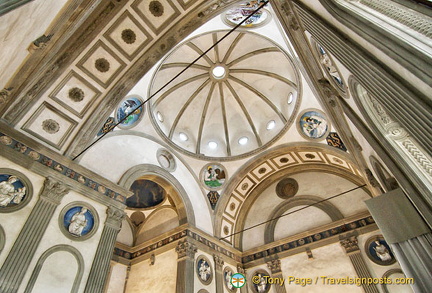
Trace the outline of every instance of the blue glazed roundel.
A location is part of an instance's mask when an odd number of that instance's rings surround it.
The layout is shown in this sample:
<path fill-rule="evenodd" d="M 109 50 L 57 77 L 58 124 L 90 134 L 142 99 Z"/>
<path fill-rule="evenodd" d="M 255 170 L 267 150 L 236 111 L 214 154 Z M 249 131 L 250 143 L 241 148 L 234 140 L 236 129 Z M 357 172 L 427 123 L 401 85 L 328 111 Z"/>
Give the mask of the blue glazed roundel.
<path fill-rule="evenodd" d="M 122 121 L 119 126 L 124 128 L 128 128 L 132 127 L 139 121 L 142 116 L 143 112 L 143 107 L 138 108 L 142 104 L 142 100 L 140 98 L 132 96 L 133 97 L 128 97 L 122 101 L 117 109 L 116 114 L 116 122 Z M 135 108 L 137 110 L 134 112 Z M 129 114 L 133 112 L 130 116 Z"/>

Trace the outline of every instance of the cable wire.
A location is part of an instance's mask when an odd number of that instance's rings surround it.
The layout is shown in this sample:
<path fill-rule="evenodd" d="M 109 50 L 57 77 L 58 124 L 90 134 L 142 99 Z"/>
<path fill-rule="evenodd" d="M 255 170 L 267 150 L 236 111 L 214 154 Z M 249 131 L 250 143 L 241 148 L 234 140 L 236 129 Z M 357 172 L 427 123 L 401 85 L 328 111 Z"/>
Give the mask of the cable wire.
<path fill-rule="evenodd" d="M 294 213 L 300 211 L 318 204 L 329 200 L 340 196 L 355 190 L 362 188 L 366 186 L 366 184 L 362 184 L 364 185 L 359 186 L 330 197 L 308 205 L 298 209 L 294 211 L 292 211 L 282 215 L 268 220 L 257 224 L 226 236 L 218 239 L 222 240 L 237 234 L 242 233 L 245 231 L 247 231 L 262 225 L 278 219 Z"/>
<path fill-rule="evenodd" d="M 176 79 L 199 60 L 215 47 L 223 40 L 227 37 L 232 33 L 245 22 L 266 5 L 268 4 L 269 0 L 266 0 L 260 4 L 260 5 L 253 13 L 249 15 L 234 27 L 220 39 L 211 46 L 198 57 L 193 61 L 189 64 L 177 74 L 143 102 L 140 105 L 118 122 L 110 127 L 108 131 L 104 133 L 88 146 L 72 159 L 72 161 L 76 159 L 89 149 L 106 135 L 128 118 L 149 101 L 149 100 L 155 96 Z"/>

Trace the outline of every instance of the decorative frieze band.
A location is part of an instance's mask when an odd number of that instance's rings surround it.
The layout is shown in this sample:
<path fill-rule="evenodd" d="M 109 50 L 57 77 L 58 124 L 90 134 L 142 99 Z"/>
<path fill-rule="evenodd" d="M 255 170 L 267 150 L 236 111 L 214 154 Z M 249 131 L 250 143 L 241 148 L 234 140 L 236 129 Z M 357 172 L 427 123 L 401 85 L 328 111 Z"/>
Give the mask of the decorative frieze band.
<path fill-rule="evenodd" d="M 430 18 L 422 15 L 406 8 L 398 4 L 393 1 L 377 0 L 361 0 L 358 2 L 400 23 L 407 26 L 412 29 L 422 34 L 427 37 L 432 38 L 432 23 Z"/>
<path fill-rule="evenodd" d="M 14 139 L 0 132 L 0 143 L 21 154 L 26 155 L 33 159 L 34 161 L 39 163 L 47 167 L 56 171 L 60 174 L 74 180 L 87 187 L 99 192 L 99 193 L 111 198 L 124 204 L 126 203 L 126 197 L 110 189 L 105 186 L 90 179 L 85 177 L 78 172 L 62 164 L 49 157 L 44 155 L 37 151 Z"/>

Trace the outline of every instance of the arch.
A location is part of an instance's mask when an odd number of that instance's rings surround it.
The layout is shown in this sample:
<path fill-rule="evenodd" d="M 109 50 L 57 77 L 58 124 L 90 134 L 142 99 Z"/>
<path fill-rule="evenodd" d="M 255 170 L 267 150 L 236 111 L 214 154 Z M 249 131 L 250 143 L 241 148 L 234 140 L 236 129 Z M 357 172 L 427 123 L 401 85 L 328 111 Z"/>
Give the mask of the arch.
<path fill-rule="evenodd" d="M 5 233 L 3 228 L 0 224 L 0 254 L 3 249 L 5 245 L 6 239 Z"/>
<path fill-rule="evenodd" d="M 364 88 L 354 77 L 349 77 L 349 83 L 350 91 L 358 108 L 365 117 L 369 125 L 373 125 L 381 137 L 388 142 L 402 159 L 401 164 L 409 164 L 409 168 L 416 172 L 415 176 L 421 178 L 421 185 L 425 185 L 429 193 L 432 188 L 432 159 L 426 150 L 425 150 L 408 134 L 407 130 L 388 113 L 381 103 Z"/>
<path fill-rule="evenodd" d="M 71 293 L 77 293 L 83 276 L 84 270 L 84 260 L 80 252 L 75 248 L 69 245 L 57 245 L 50 248 L 43 253 L 38 260 L 36 265 L 33 271 L 24 293 L 31 293 L 36 282 L 40 272 L 47 258 L 53 254 L 62 251 L 67 252 L 73 255 L 77 262 L 78 268 L 71 291 Z"/>
<path fill-rule="evenodd" d="M 370 156 L 370 159 L 369 159 L 373 169 L 375 172 L 377 176 L 379 181 L 385 190 L 387 192 L 399 188 L 398 184 L 396 180 L 387 170 L 381 163 L 378 159 L 373 156 Z"/>
<path fill-rule="evenodd" d="M 309 171 L 318 171 L 336 175 L 346 179 L 359 186 L 365 183 L 364 179 L 354 163 L 350 154 L 330 146 L 311 142 L 305 143 L 292 143 L 278 146 L 263 153 L 261 156 L 253 158 L 244 164 L 245 167 L 233 174 L 226 187 L 224 193 L 226 195 L 221 197 L 215 209 L 216 214 L 215 219 L 215 235 L 220 238 L 236 247 L 241 247 L 241 237 L 237 234 L 233 238 L 233 234 L 242 231 L 246 215 L 253 203 L 260 193 L 272 183 L 288 175 Z M 370 195 L 366 187 L 362 189 Z"/>
<path fill-rule="evenodd" d="M 275 229 L 279 219 L 271 221 L 270 220 L 281 216 L 287 211 L 295 207 L 305 205 L 312 205 L 326 213 L 330 217 L 332 221 L 342 220 L 344 217 L 337 207 L 336 207 L 328 201 L 324 202 L 319 202 L 323 199 L 316 196 L 304 195 L 302 196 L 297 196 L 283 202 L 276 207 L 272 212 L 269 218 L 269 222 L 266 224 L 264 238 L 265 244 L 270 243 L 274 241 L 274 235 Z"/>
<path fill-rule="evenodd" d="M 195 218 L 190 200 L 186 192 L 179 181 L 171 174 L 166 170 L 158 166 L 147 164 L 141 164 L 131 168 L 123 174 L 118 184 L 123 187 L 129 188 L 135 180 L 143 176 L 161 185 L 171 197 L 177 209 L 179 220 L 179 225 L 188 223 L 195 226 Z"/>

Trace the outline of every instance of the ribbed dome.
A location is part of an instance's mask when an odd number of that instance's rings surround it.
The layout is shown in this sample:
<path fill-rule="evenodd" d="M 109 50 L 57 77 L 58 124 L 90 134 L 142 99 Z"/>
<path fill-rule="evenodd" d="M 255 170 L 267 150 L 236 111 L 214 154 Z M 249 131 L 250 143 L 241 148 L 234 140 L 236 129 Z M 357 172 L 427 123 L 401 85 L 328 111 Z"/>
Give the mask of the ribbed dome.
<path fill-rule="evenodd" d="M 291 125 L 298 102 L 299 79 L 298 74 L 289 56 L 271 41 L 257 34 L 248 32 L 234 32 L 215 47 L 151 100 L 150 111 L 157 130 L 178 149 L 190 154 L 208 158 L 226 159 L 248 154 L 271 143 Z M 150 90 L 150 94 L 155 92 L 224 35 L 228 31 L 218 31 L 198 36 L 177 47 L 161 64 L 154 77 Z"/>

